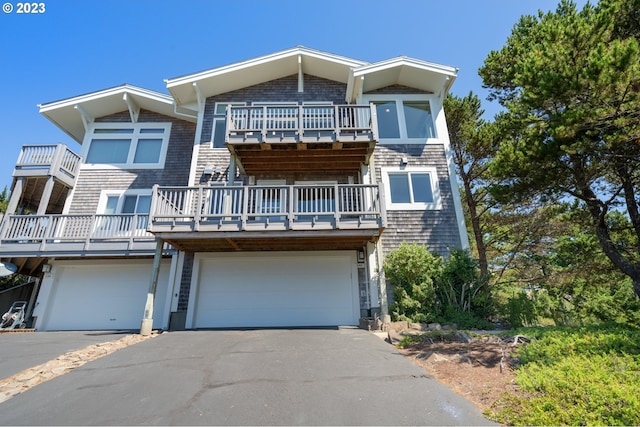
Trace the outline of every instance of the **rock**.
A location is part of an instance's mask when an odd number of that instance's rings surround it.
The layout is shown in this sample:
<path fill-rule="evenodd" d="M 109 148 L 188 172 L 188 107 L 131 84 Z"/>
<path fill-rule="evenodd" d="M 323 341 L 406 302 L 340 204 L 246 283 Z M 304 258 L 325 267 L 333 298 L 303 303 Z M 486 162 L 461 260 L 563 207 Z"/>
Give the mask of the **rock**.
<path fill-rule="evenodd" d="M 467 333 L 460 331 L 459 330 L 456 334 L 456 337 L 462 342 L 467 343 L 471 343 L 473 340 Z"/>
<path fill-rule="evenodd" d="M 457 325 L 455 324 L 449 324 L 451 325 L 446 325 L 442 326 L 442 329 L 445 330 L 457 330 Z"/>
<path fill-rule="evenodd" d="M 422 331 L 422 324 L 418 323 L 408 323 L 408 329 Z"/>
<path fill-rule="evenodd" d="M 397 332 L 400 331 L 409 329 L 409 325 L 407 321 L 399 321 L 397 322 L 392 322 L 388 324 L 388 326 L 389 330 L 393 330 Z"/>
<path fill-rule="evenodd" d="M 432 355 L 430 357 L 432 358 L 434 362 L 448 362 L 449 360 L 448 358 L 438 353 L 432 353 Z"/>
<path fill-rule="evenodd" d="M 460 363 L 471 363 L 471 361 L 469 357 L 463 354 L 459 354 L 457 355 Z"/>
<path fill-rule="evenodd" d="M 398 332 L 392 329 L 391 328 L 388 332 L 388 342 L 393 345 L 397 345 L 403 338 Z"/>
<path fill-rule="evenodd" d="M 429 330 L 431 331 L 442 330 L 442 326 L 438 323 L 431 323 L 427 325 L 428 329 Z"/>

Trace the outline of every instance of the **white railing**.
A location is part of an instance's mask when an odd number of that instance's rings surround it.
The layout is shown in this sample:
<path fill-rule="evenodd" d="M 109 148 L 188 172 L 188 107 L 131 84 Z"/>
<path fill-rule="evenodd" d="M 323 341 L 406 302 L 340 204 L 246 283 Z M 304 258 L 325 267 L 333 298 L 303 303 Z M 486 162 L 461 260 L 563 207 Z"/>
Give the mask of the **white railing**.
<path fill-rule="evenodd" d="M 81 160 L 80 156 L 74 153 L 63 144 L 57 144 L 55 145 L 26 145 L 22 147 L 19 157 L 16 163 L 16 170 L 49 169 L 51 174 L 61 172 L 73 178 L 77 175 Z"/>
<path fill-rule="evenodd" d="M 247 224 L 263 223 L 267 224 L 281 222 L 285 228 L 294 228 L 294 224 L 301 228 L 306 224 L 327 223 L 333 228 L 340 228 L 348 223 L 354 228 L 379 228 L 385 226 L 385 213 L 382 207 L 380 186 L 376 185 L 346 184 L 325 185 L 236 186 L 220 187 L 154 187 L 150 219 L 150 231 L 157 231 L 168 224 L 172 225 L 189 224 L 195 232 L 210 223 L 225 224 L 237 223 L 239 231 L 247 229 Z"/>
<path fill-rule="evenodd" d="M 120 215 L 9 215 L 5 217 L 0 230 L 0 244 L 10 242 L 30 243 L 72 241 L 109 240 L 153 240 L 154 236 L 147 231 L 147 227 L 149 216 L 145 214 L 122 214 Z"/>
<path fill-rule="evenodd" d="M 230 136 L 234 135 L 261 134 L 265 139 L 272 133 L 281 133 L 292 132 L 302 137 L 307 132 L 330 132 L 335 135 L 340 135 L 346 132 L 370 132 L 373 140 L 377 139 L 377 123 L 375 119 L 375 108 L 370 105 L 300 106 L 267 106 L 229 106 L 227 112 L 227 142 L 230 142 Z"/>

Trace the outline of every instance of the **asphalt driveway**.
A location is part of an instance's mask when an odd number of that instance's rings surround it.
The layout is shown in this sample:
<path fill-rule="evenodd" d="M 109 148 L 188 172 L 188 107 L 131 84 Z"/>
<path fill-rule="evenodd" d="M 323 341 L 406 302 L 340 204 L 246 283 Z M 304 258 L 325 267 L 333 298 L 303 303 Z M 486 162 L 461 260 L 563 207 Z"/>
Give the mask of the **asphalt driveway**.
<path fill-rule="evenodd" d="M 6 425 L 491 425 L 472 404 L 429 376 L 402 356 L 394 348 L 368 332 L 357 329 L 272 330 L 171 332 L 129 347 L 89 363 L 65 375 L 45 383 L 0 404 L 0 424 Z"/>

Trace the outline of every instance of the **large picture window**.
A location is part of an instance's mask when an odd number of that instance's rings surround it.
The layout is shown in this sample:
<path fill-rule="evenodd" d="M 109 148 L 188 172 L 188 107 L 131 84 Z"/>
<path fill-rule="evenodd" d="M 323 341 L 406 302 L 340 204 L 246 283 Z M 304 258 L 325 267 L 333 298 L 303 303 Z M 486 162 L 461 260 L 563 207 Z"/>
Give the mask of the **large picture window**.
<path fill-rule="evenodd" d="M 95 123 L 93 127 L 87 134 L 85 141 L 85 165 L 92 167 L 107 165 L 111 165 L 124 168 L 163 168 L 165 160 L 171 125 L 170 123 L 143 123 L 133 124 L 111 123 Z"/>
<path fill-rule="evenodd" d="M 406 140 L 414 142 L 424 142 L 430 138 L 436 138 L 435 128 L 431 110 L 431 106 L 428 99 L 415 99 L 411 95 L 407 99 L 388 96 L 379 99 L 372 96 L 370 100 L 375 105 L 378 125 L 378 130 L 381 141 L 388 140 Z"/>
<path fill-rule="evenodd" d="M 415 168 L 382 168 L 382 177 L 386 195 L 387 209 L 392 210 L 432 210 L 441 209 L 440 193 L 435 168 L 423 167 L 417 167 Z"/>

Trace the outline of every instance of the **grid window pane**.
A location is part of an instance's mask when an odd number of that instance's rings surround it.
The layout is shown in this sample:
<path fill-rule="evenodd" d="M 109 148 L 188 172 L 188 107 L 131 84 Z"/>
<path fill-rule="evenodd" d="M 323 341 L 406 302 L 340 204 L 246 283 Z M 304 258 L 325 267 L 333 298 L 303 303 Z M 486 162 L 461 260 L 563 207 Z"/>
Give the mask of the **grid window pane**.
<path fill-rule="evenodd" d="M 379 137 L 382 138 L 400 138 L 397 108 L 394 100 L 389 102 L 385 102 L 375 103 L 376 107 L 378 125 Z"/>
<path fill-rule="evenodd" d="M 411 102 L 405 101 L 403 107 L 408 138 L 431 138 L 435 136 L 429 103 L 426 101 Z"/>
<path fill-rule="evenodd" d="M 214 120 L 213 148 L 225 148 L 226 120 Z"/>
<path fill-rule="evenodd" d="M 135 213 L 136 204 L 137 198 L 137 196 L 126 196 L 125 195 L 122 209 L 122 213 L 127 214 Z"/>
<path fill-rule="evenodd" d="M 136 151 L 134 159 L 134 163 L 158 163 L 160 159 L 161 150 L 162 146 L 162 139 L 139 139 L 137 144 Z"/>
<path fill-rule="evenodd" d="M 106 206 L 104 212 L 106 214 L 112 214 L 116 213 L 119 197 L 117 196 L 108 196 Z"/>
<path fill-rule="evenodd" d="M 389 174 L 389 179 L 391 198 L 392 203 L 411 203 L 411 198 L 408 177 L 408 175 L 404 173 L 397 174 Z"/>
<path fill-rule="evenodd" d="M 427 173 L 412 173 L 410 176 L 411 180 L 413 199 L 413 203 L 433 203 L 433 196 L 430 179 L 430 175 Z"/>
<path fill-rule="evenodd" d="M 149 213 L 150 211 L 151 197 L 150 195 L 140 195 L 139 197 L 138 195 L 138 200 L 135 212 L 138 213 Z"/>
<path fill-rule="evenodd" d="M 86 163 L 113 164 L 126 163 L 131 142 L 131 139 L 92 139 L 87 156 Z"/>
<path fill-rule="evenodd" d="M 133 134 L 135 129 L 131 128 L 96 128 L 98 129 L 94 129 L 93 133 L 96 134 Z"/>

